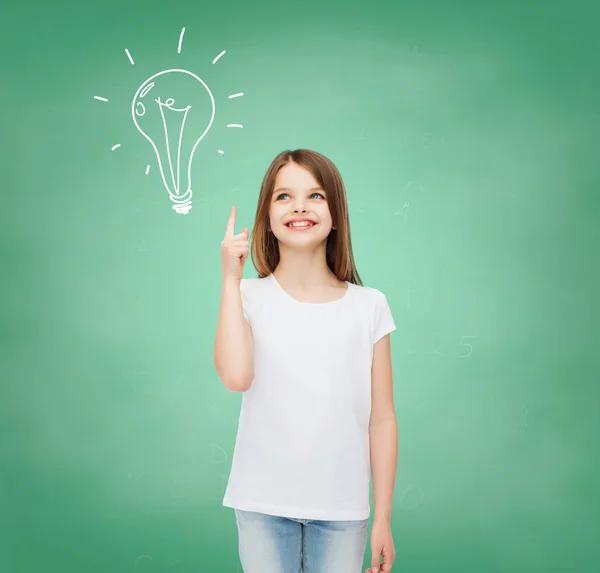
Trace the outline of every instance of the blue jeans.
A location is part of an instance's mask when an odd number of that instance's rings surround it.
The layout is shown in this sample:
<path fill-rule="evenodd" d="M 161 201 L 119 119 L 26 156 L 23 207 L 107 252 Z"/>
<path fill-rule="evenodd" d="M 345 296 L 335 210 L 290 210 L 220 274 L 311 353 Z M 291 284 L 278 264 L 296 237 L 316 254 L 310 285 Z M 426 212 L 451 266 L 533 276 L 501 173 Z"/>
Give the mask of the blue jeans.
<path fill-rule="evenodd" d="M 239 553 L 244 573 L 325 573 L 362 573 L 362 568 L 367 539 L 367 528 L 368 520 L 352 521 L 328 521 L 286 518 L 236 509 L 235 513 L 239 537 Z"/>

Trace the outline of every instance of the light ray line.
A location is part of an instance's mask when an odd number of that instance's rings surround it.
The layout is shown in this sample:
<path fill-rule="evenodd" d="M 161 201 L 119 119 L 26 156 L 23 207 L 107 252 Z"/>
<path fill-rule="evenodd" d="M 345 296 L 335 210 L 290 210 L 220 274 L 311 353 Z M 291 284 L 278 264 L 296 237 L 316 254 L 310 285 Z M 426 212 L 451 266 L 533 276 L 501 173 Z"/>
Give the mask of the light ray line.
<path fill-rule="evenodd" d="M 242 96 L 245 94 L 242 93 L 236 93 L 238 94 L 233 94 L 228 96 L 229 100 L 230 99 Z"/>
<path fill-rule="evenodd" d="M 216 56 L 212 63 L 215 64 L 226 52 L 226 50 L 224 50 L 217 56 Z"/>
<path fill-rule="evenodd" d="M 125 51 L 132 65 L 134 65 L 134 60 L 133 60 L 131 55 L 128 49 L 126 47 Z"/>
<path fill-rule="evenodd" d="M 109 99 L 99 96 L 94 96 L 94 99 L 101 100 L 99 101 L 107 102 L 108 100 Z"/>
<path fill-rule="evenodd" d="M 183 37 L 185 31 L 185 27 L 183 27 L 181 31 L 178 46 L 178 53 L 181 53 L 181 48 Z"/>
<path fill-rule="evenodd" d="M 243 125 L 239 124 L 227 124 L 227 127 L 242 128 L 243 128 Z"/>
<path fill-rule="evenodd" d="M 113 151 L 121 146 L 121 144 L 118 144 L 114 145 L 111 149 L 112 151 L 113 149 Z"/>

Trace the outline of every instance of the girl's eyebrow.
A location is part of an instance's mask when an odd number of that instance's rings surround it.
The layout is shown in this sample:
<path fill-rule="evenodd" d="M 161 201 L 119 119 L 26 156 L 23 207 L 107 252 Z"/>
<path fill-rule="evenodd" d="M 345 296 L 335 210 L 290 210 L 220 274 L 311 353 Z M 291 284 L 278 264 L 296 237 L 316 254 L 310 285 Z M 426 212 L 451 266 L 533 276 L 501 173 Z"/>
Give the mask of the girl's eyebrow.
<path fill-rule="evenodd" d="M 283 187 L 281 188 L 275 189 L 274 192 L 275 193 L 283 191 L 293 191 L 289 188 Z M 307 190 L 312 192 L 316 191 L 324 191 L 322 188 L 318 187 L 314 187 Z"/>

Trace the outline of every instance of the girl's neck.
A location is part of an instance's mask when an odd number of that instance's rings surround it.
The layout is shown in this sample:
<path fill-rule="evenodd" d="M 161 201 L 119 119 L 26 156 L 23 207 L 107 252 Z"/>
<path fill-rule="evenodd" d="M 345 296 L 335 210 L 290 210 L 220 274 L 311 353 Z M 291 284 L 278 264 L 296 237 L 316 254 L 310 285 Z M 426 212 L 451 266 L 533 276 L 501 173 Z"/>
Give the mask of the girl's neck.
<path fill-rule="evenodd" d="M 293 287 L 296 291 L 308 292 L 322 289 L 325 287 L 334 287 L 345 283 L 339 280 L 329 268 L 323 256 L 313 257 L 300 255 L 292 258 L 282 258 L 277 267 L 273 273 L 279 284 L 285 287 Z"/>

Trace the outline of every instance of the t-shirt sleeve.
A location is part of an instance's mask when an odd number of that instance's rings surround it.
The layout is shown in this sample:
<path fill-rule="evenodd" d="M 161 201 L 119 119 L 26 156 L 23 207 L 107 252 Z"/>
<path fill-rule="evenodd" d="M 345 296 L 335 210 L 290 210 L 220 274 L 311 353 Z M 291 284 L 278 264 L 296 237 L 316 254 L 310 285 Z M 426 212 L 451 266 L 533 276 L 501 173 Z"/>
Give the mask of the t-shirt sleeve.
<path fill-rule="evenodd" d="M 250 298 L 248 290 L 248 279 L 242 279 L 240 282 L 240 290 L 242 305 L 242 309 L 244 317 L 251 324 L 250 313 L 251 315 L 250 308 L 251 304 L 250 302 Z"/>
<path fill-rule="evenodd" d="M 383 336 L 397 329 L 396 328 L 393 317 L 385 295 L 379 291 L 377 291 L 374 322 L 374 331 L 373 344 L 377 343 Z"/>

